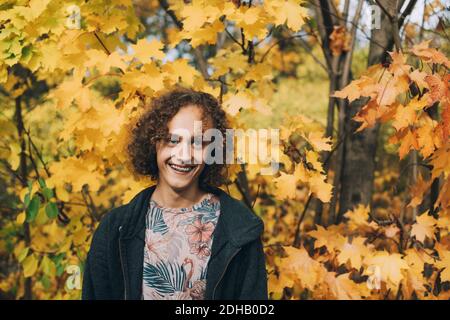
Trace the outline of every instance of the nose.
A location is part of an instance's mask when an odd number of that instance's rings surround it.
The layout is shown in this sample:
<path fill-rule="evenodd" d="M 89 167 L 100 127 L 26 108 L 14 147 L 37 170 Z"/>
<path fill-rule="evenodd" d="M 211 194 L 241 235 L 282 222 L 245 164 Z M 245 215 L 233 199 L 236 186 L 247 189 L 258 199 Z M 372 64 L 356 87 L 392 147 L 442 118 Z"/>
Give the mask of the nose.
<path fill-rule="evenodd" d="M 192 153 L 191 144 L 188 142 L 183 142 L 178 144 L 174 151 L 174 155 L 172 155 L 174 159 L 181 164 L 191 164 L 192 162 Z M 186 138 L 185 141 L 187 140 Z"/>

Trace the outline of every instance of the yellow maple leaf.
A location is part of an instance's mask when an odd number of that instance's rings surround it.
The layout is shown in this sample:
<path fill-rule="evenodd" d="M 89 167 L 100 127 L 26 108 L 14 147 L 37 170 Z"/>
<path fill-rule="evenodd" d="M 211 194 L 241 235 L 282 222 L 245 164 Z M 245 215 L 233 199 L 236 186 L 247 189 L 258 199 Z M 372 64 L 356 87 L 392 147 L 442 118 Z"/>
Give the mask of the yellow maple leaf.
<path fill-rule="evenodd" d="M 343 215 L 349 220 L 347 223 L 348 228 L 352 231 L 359 229 L 372 229 L 376 226 L 373 221 L 369 223 L 369 212 L 370 210 L 369 205 L 365 206 L 361 204 L 359 204 L 353 210 L 349 210 Z"/>
<path fill-rule="evenodd" d="M 295 279 L 300 281 L 303 287 L 313 290 L 320 283 L 320 279 L 322 278 L 326 271 L 322 264 L 312 259 L 304 248 L 298 248 L 287 246 L 283 248 L 288 256 L 281 259 L 282 263 L 280 267 L 280 273 L 284 272 Z"/>
<path fill-rule="evenodd" d="M 251 96 L 245 92 L 238 92 L 235 94 L 226 94 L 224 98 L 223 105 L 224 108 L 226 112 L 232 116 L 235 116 L 242 109 L 249 109 L 252 105 L 253 104 Z"/>
<path fill-rule="evenodd" d="M 63 82 L 51 93 L 50 97 L 57 99 L 57 107 L 60 109 L 64 109 L 70 106 L 70 104 L 77 95 L 82 88 L 82 75 L 76 73 L 73 77 Z"/>
<path fill-rule="evenodd" d="M 407 262 L 403 259 L 401 254 L 396 253 L 390 254 L 386 251 L 377 251 L 373 256 L 369 256 L 364 259 L 364 264 L 368 266 L 373 266 L 380 270 L 380 280 L 385 282 L 389 288 L 397 288 L 401 280 L 403 279 L 402 270 L 406 270 L 409 269 Z M 368 270 L 366 269 L 364 274 L 368 274 Z"/>
<path fill-rule="evenodd" d="M 332 226 L 327 228 L 317 225 L 317 230 L 310 231 L 306 234 L 316 239 L 314 244 L 314 248 L 319 248 L 325 246 L 329 252 L 331 252 L 336 249 L 342 247 L 346 241 L 346 238 L 342 236 L 339 232 L 339 230 Z"/>
<path fill-rule="evenodd" d="M 155 39 L 149 40 L 145 39 L 141 39 L 137 41 L 136 45 L 130 45 L 134 52 L 134 56 L 142 62 L 144 63 L 149 61 L 150 58 L 162 59 L 166 56 L 163 51 L 164 44 L 160 41 Z"/>
<path fill-rule="evenodd" d="M 422 242 L 426 239 L 424 238 L 427 237 L 431 239 L 435 239 L 435 227 L 437 222 L 435 218 L 429 215 L 428 214 L 428 210 L 416 218 L 416 222 L 412 226 L 411 232 L 411 236 L 415 236 L 417 240 Z"/>
<path fill-rule="evenodd" d="M 268 292 L 271 293 L 281 296 L 281 295 L 286 287 L 291 288 L 294 284 L 294 282 L 291 276 L 290 276 L 285 273 L 280 273 L 278 277 L 277 276 L 273 274 L 269 274 L 268 279 Z"/>
<path fill-rule="evenodd" d="M 364 75 L 360 78 L 352 81 L 352 82 L 342 89 L 334 92 L 331 96 L 341 98 L 348 98 L 349 102 L 351 102 L 363 96 L 369 97 L 375 95 L 377 90 L 378 86 L 373 78 L 366 75 Z"/>
<path fill-rule="evenodd" d="M 271 14 L 275 19 L 274 23 L 277 25 L 286 24 L 288 28 L 295 32 L 299 31 L 302 26 L 305 22 L 307 16 L 307 12 L 306 8 L 302 7 L 303 0 L 279 0 L 273 1 L 264 1 L 264 6 L 265 10 Z"/>
<path fill-rule="evenodd" d="M 359 270 L 362 264 L 363 258 L 368 255 L 373 247 L 373 245 L 365 245 L 366 238 L 362 237 L 354 237 L 351 242 L 347 241 L 339 248 L 338 248 L 340 252 L 337 257 L 339 263 L 344 264 L 350 261 L 350 266 L 358 270 Z"/>
<path fill-rule="evenodd" d="M 191 32 L 185 32 L 181 34 L 181 37 L 185 39 L 190 39 L 190 42 L 193 48 L 195 48 L 203 44 L 215 44 L 217 40 L 217 34 L 224 31 L 224 25 L 219 19 L 213 22 L 215 23 L 205 25 L 204 27 L 198 30 Z"/>
<path fill-rule="evenodd" d="M 308 133 L 305 137 L 308 141 L 313 147 L 316 151 L 330 151 L 332 146 L 331 145 L 331 138 L 329 137 L 324 137 L 322 133 L 317 131 L 313 131 Z"/>
<path fill-rule="evenodd" d="M 227 16 L 228 19 L 236 23 L 236 26 L 242 28 L 244 34 L 247 39 L 251 39 L 255 38 L 261 39 L 265 38 L 268 33 L 267 24 L 270 20 L 268 18 L 267 14 L 263 8 L 259 6 L 258 7 L 254 6 L 250 7 L 245 6 L 241 6 L 236 10 Z"/>
<path fill-rule="evenodd" d="M 313 172 L 307 180 L 308 183 L 310 188 L 310 192 L 312 193 L 319 199 L 323 202 L 326 203 L 330 202 L 332 195 L 332 191 L 333 187 L 332 184 L 326 182 L 326 176 L 316 172 Z"/>
<path fill-rule="evenodd" d="M 392 126 L 398 131 L 401 129 L 413 124 L 416 120 L 416 111 L 412 104 L 411 103 L 406 106 L 404 106 L 400 104 L 398 105 Z"/>
<path fill-rule="evenodd" d="M 287 174 L 283 172 L 280 172 L 280 177 L 275 178 L 274 181 L 275 186 L 277 190 L 275 194 L 276 198 L 281 200 L 288 199 L 295 199 L 296 195 L 297 183 L 297 178 L 295 175 L 291 174 Z"/>
<path fill-rule="evenodd" d="M 192 86 L 196 77 L 200 75 L 198 71 L 194 67 L 190 65 L 188 60 L 184 58 L 180 58 L 172 62 L 164 64 L 161 69 L 167 76 L 167 78 L 171 80 L 171 84 L 174 84 L 180 82 L 180 77 L 183 82 L 189 86 Z"/>
<path fill-rule="evenodd" d="M 445 249 L 442 245 L 437 245 L 436 248 L 439 254 L 439 259 L 436 263 L 437 268 L 442 268 L 443 270 L 441 273 L 441 279 L 443 282 L 446 281 L 450 281 L 450 251 Z"/>
<path fill-rule="evenodd" d="M 361 283 L 357 284 L 349 278 L 350 273 L 346 273 L 336 276 L 336 272 L 327 272 L 324 280 L 328 287 L 329 295 L 334 298 L 338 300 L 360 300 L 370 295 L 370 291 L 368 287 L 367 287 L 365 283 Z"/>
<path fill-rule="evenodd" d="M 323 167 L 319 160 L 319 155 L 318 153 L 311 150 L 307 150 L 306 153 L 306 159 L 313 167 L 313 168 L 319 172 L 323 172 Z"/>
<path fill-rule="evenodd" d="M 220 49 L 215 56 L 208 59 L 208 63 L 214 68 L 214 72 L 211 77 L 216 78 L 220 76 L 228 73 L 233 72 L 240 74 L 245 74 L 248 68 L 248 64 L 247 59 L 242 53 L 239 49 L 241 48 L 236 44 L 232 44 L 227 50 L 223 49 Z"/>
<path fill-rule="evenodd" d="M 185 17 L 183 20 L 183 28 L 188 31 L 191 30 L 196 30 L 203 26 L 203 25 L 206 21 L 207 17 L 206 13 L 201 6 L 189 5 L 182 9 L 181 13 L 183 17 Z"/>
<path fill-rule="evenodd" d="M 434 264 L 434 260 L 431 256 L 430 252 L 427 252 L 427 249 L 423 249 L 419 251 L 415 248 L 411 248 L 404 251 L 405 259 L 409 266 L 404 284 L 402 289 L 405 299 L 413 299 L 413 293 L 420 297 L 425 298 L 422 294 L 426 292 L 425 284 L 428 283 L 423 274 L 424 268 L 425 263 Z"/>

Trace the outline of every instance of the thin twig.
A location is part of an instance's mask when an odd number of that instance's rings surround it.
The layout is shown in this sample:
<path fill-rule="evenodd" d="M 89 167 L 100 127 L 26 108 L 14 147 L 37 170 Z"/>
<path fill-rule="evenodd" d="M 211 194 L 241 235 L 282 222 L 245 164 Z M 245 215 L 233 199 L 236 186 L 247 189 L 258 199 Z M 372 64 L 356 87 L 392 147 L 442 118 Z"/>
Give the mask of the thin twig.
<path fill-rule="evenodd" d="M 101 45 L 108 55 L 112 54 L 111 53 L 102 40 L 101 40 L 96 31 L 94 31 L 94 35 Z"/>
<path fill-rule="evenodd" d="M 260 188 L 260 184 L 258 184 L 258 187 L 256 195 L 254 200 L 251 206 L 253 207 L 251 208 L 253 208 L 259 195 Z"/>
<path fill-rule="evenodd" d="M 52 176 L 48 168 L 46 163 L 45 163 L 41 154 L 36 146 L 33 141 L 30 134 L 29 130 L 24 129 L 24 130 L 28 137 L 31 144 L 31 145 L 35 151 L 37 155 L 39 160 L 42 164 L 45 171 L 48 177 Z"/>
<path fill-rule="evenodd" d="M 231 34 L 227 28 L 224 29 L 228 36 L 236 43 L 241 47 L 243 51 L 245 51 L 245 47 L 243 46 L 241 42 L 240 42 Z"/>
<path fill-rule="evenodd" d="M 375 0 L 375 1 L 377 4 L 382 10 L 389 19 L 390 20 L 392 21 L 393 17 L 392 16 L 387 10 L 380 2 L 379 0 Z"/>

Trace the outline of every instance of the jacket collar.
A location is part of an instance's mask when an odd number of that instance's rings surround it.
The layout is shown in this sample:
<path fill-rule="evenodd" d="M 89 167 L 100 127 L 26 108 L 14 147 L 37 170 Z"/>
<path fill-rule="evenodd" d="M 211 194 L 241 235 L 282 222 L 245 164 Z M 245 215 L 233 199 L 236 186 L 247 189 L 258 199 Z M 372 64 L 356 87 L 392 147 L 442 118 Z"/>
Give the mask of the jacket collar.
<path fill-rule="evenodd" d="M 221 235 L 216 242 L 219 242 L 217 250 L 226 242 L 231 242 L 235 247 L 240 247 L 260 236 L 264 229 L 264 225 L 261 219 L 241 202 L 233 198 L 220 188 L 214 187 L 209 187 L 208 191 L 219 196 L 220 202 L 220 213 L 217 226 Z M 137 237 L 145 241 L 145 217 L 151 196 L 157 185 L 153 185 L 141 191 L 126 205 L 126 209 L 122 235 L 122 239 L 127 239 Z"/>

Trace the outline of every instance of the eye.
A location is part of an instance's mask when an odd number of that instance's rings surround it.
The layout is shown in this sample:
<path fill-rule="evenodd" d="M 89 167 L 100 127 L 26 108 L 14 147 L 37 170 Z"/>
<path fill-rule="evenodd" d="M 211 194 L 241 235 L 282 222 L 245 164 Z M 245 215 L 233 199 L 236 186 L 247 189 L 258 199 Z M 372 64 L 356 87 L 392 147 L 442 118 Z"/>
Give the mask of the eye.
<path fill-rule="evenodd" d="M 169 140 L 168 138 L 168 143 L 172 145 L 176 145 L 179 141 L 179 137 L 175 135 L 170 135 Z"/>
<path fill-rule="evenodd" d="M 201 148 L 203 145 L 203 139 L 202 141 L 201 137 L 197 137 L 192 140 L 192 145 L 196 148 Z"/>

